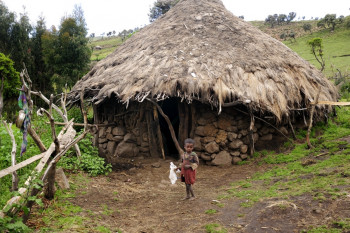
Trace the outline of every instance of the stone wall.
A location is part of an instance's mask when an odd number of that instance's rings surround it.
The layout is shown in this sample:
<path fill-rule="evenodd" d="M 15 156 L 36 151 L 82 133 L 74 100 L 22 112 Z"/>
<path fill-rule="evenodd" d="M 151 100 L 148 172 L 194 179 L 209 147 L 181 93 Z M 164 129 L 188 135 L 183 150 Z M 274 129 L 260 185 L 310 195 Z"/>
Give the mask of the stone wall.
<path fill-rule="evenodd" d="M 199 114 L 197 114 L 195 134 L 195 147 L 194 149 L 201 159 L 205 161 L 207 165 L 223 165 L 236 164 L 248 158 L 249 148 L 249 135 L 250 117 L 239 112 L 233 109 L 224 109 L 222 113 L 218 115 L 208 107 L 206 106 L 199 109 Z M 255 121 L 253 132 L 254 143 L 272 143 L 273 138 L 276 137 L 276 132 L 274 128 L 258 121 Z M 280 127 L 280 130 L 287 134 L 288 134 L 286 127 Z"/>
<path fill-rule="evenodd" d="M 118 117 L 108 117 L 108 121 L 106 116 L 100 117 L 105 120 L 99 123 L 105 124 L 109 124 L 112 126 L 103 127 L 99 127 L 97 134 L 96 146 L 98 147 L 100 156 L 106 158 L 108 162 L 113 163 L 117 162 L 121 158 L 130 158 L 142 156 L 146 157 L 150 156 L 147 129 L 147 124 L 144 119 L 139 119 L 139 115 L 138 104 L 131 104 L 126 111 L 124 106 L 119 106 L 119 109 L 106 104 L 99 109 L 99 115 L 107 112 Z M 104 108 L 109 108 L 108 110 L 104 110 Z"/>
<path fill-rule="evenodd" d="M 205 163 L 209 165 L 221 165 L 236 164 L 248 158 L 249 148 L 249 133 L 250 117 L 231 108 L 224 108 L 221 114 L 217 115 L 216 109 L 211 109 L 210 106 L 202 104 L 196 104 L 195 130 L 194 133 L 195 146 L 194 150 Z M 121 158 L 146 157 L 150 157 L 150 139 L 148 136 L 147 123 L 145 117 L 140 117 L 139 104 L 131 104 L 127 110 L 121 107 L 125 114 L 114 107 L 107 105 L 103 106 L 109 110 L 100 110 L 98 114 L 108 113 L 119 117 L 102 117 L 104 121 L 98 123 L 109 124 L 114 124 L 114 126 L 100 127 L 96 136 L 96 142 L 99 149 L 100 156 L 105 157 L 108 162 L 115 163 Z M 254 144 L 263 146 L 274 143 L 276 138 L 281 138 L 280 134 L 276 132 L 274 128 L 261 122 L 256 119 L 253 131 Z M 288 134 L 286 127 L 278 127 L 284 134 Z M 145 110 L 143 114 L 151 114 L 150 110 Z"/>

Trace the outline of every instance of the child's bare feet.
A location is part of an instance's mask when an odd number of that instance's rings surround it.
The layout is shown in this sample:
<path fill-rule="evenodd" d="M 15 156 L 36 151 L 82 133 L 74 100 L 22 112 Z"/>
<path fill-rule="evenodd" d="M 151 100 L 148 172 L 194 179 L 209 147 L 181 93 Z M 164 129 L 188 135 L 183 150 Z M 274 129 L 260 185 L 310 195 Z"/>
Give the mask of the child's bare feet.
<path fill-rule="evenodd" d="M 196 198 L 197 197 L 193 196 L 188 199 L 190 200 L 195 200 Z"/>
<path fill-rule="evenodd" d="M 185 200 L 189 200 L 191 198 L 188 196 L 182 199 L 184 201 Z"/>

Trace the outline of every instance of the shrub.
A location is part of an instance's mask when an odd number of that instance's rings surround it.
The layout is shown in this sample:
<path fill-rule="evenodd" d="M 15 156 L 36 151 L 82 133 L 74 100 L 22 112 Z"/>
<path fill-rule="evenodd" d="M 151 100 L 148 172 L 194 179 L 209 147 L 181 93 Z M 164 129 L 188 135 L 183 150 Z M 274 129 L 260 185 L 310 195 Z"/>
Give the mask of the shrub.
<path fill-rule="evenodd" d="M 107 174 L 113 170 L 111 164 L 106 164 L 105 160 L 98 156 L 98 152 L 97 148 L 93 147 L 91 140 L 93 135 L 88 134 L 85 138 L 80 141 L 79 145 L 82 155 L 80 159 L 74 156 L 73 157 L 74 153 L 72 152 L 60 160 L 60 166 L 66 169 L 74 172 L 78 170 L 82 170 L 85 171 L 92 176 L 95 176 L 103 174 Z"/>

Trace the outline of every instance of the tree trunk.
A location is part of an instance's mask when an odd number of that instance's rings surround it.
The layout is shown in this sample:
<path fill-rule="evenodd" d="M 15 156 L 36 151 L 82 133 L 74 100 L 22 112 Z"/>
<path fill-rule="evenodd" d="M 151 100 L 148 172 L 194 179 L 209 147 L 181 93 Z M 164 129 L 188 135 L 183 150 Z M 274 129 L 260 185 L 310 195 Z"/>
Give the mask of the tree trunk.
<path fill-rule="evenodd" d="M 30 136 L 31 136 L 38 147 L 40 151 L 41 152 L 45 152 L 47 149 L 43 143 L 42 142 L 40 138 L 37 134 L 34 129 L 33 130 L 30 124 L 29 127 L 27 129 Z"/>
<path fill-rule="evenodd" d="M 48 174 L 44 190 L 45 192 L 45 198 L 52 200 L 54 198 L 55 188 L 55 179 L 56 167 L 56 163 L 54 163 L 51 167 L 49 172 L 48 173 Z"/>
<path fill-rule="evenodd" d="M 150 153 L 151 157 L 155 157 L 154 158 L 158 157 L 157 147 L 155 139 L 156 135 L 154 133 L 154 125 L 152 119 L 152 112 L 150 111 L 146 111 L 145 114 L 146 114 L 146 118 L 148 131 L 148 137 Z M 147 108 L 150 109 L 152 108 Z M 149 105 L 148 107 L 150 107 Z"/>

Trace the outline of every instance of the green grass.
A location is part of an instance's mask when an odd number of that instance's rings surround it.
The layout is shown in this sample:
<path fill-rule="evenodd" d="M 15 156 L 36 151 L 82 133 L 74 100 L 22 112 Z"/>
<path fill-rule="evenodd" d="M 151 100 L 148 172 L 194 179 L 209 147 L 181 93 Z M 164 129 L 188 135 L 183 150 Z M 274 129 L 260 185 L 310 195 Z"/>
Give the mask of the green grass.
<path fill-rule="evenodd" d="M 102 48 L 103 49 L 99 50 L 94 49 L 92 54 L 91 57 L 91 61 L 98 61 L 106 57 L 110 54 L 115 51 L 117 47 L 121 45 L 123 42 L 121 37 L 105 37 L 104 39 L 96 40 L 89 43 L 90 47 L 94 48 L 96 46 L 101 46 Z"/>
<path fill-rule="evenodd" d="M 350 74 L 350 56 L 342 57 L 334 57 L 343 55 L 350 54 L 350 46 L 349 42 L 350 34 L 350 29 L 346 29 L 343 27 L 337 27 L 333 33 L 328 29 L 323 30 L 297 38 L 295 42 L 291 41 L 286 41 L 285 44 L 303 58 L 308 61 L 319 69 L 320 69 L 320 65 L 310 51 L 310 47 L 307 45 L 307 41 L 313 38 L 319 37 L 323 39 L 324 50 L 323 48 L 325 62 L 326 64 L 325 68 L 324 73 L 327 77 L 332 77 L 337 71 L 337 69 L 341 70 L 343 74 L 345 73 Z"/>
<path fill-rule="evenodd" d="M 212 223 L 205 225 L 206 232 L 209 233 L 227 233 L 227 230 L 219 224 L 217 223 Z"/>
<path fill-rule="evenodd" d="M 209 209 L 205 211 L 205 213 L 211 215 L 212 214 L 216 214 L 218 211 L 214 209 Z"/>
<path fill-rule="evenodd" d="M 350 184 L 347 174 L 350 169 L 350 149 L 347 143 L 338 139 L 345 136 L 350 135 L 349 121 L 350 121 L 350 108 L 342 108 L 337 111 L 338 117 L 331 120 L 327 125 L 319 124 L 313 128 L 313 136 L 317 130 L 324 132 L 317 138 L 311 138 L 315 147 L 311 150 L 307 149 L 306 144 L 297 144 L 289 153 L 281 154 L 263 152 L 257 155 L 256 158 L 262 157 L 262 163 L 271 164 L 275 164 L 274 167 L 264 172 L 257 172 L 250 178 L 243 181 L 239 181 L 232 183 L 230 188 L 225 195 L 221 195 L 220 199 L 233 197 L 241 199 L 240 205 L 247 208 L 252 206 L 256 203 L 271 198 L 275 198 L 288 199 L 293 196 L 309 194 L 316 200 L 321 202 L 328 199 L 332 200 L 344 196 L 346 192 L 337 187 L 345 187 Z M 329 153 L 319 160 L 315 157 L 325 151 Z M 313 163 L 304 163 L 309 160 Z M 342 151 L 339 147 L 344 148 Z"/>

